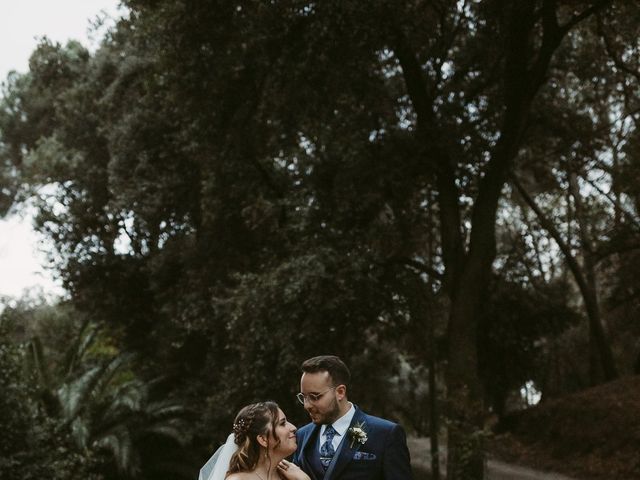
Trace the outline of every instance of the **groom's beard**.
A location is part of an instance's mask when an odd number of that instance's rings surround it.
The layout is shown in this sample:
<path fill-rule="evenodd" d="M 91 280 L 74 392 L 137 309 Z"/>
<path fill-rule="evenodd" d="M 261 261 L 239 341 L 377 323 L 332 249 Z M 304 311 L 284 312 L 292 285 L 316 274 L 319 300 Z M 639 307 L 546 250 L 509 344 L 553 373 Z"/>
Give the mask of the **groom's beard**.
<path fill-rule="evenodd" d="M 312 421 L 316 424 L 320 425 L 325 424 L 329 425 L 331 424 L 340 417 L 340 409 L 337 401 L 334 397 L 331 404 L 327 408 L 326 412 L 320 412 L 316 411 L 312 416 Z"/>

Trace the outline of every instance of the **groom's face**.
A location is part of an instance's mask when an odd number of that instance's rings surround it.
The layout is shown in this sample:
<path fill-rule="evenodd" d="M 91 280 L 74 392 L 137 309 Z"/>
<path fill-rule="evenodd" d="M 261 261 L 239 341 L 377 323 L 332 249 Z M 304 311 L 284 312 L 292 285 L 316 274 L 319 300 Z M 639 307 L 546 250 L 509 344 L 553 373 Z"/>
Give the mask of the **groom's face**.
<path fill-rule="evenodd" d="M 305 395 L 304 407 L 310 416 L 313 423 L 320 424 L 331 424 L 340 416 L 340 412 L 336 390 L 333 388 L 332 379 L 327 371 L 311 373 L 306 372 L 302 374 L 300 391 Z M 316 400 L 310 400 L 309 394 L 320 397 Z"/>

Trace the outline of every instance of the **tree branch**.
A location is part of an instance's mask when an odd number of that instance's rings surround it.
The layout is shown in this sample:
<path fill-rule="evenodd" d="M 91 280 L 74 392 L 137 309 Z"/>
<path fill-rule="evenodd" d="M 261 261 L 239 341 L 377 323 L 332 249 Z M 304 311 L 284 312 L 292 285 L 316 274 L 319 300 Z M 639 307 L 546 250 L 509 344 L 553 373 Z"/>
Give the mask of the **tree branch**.
<path fill-rule="evenodd" d="M 544 213 L 515 176 L 511 174 L 511 182 L 527 205 L 536 215 L 541 225 L 551 236 L 555 241 L 567 260 L 568 265 L 581 289 L 583 288 L 587 289 L 587 283 L 583 276 L 581 267 L 578 263 L 573 254 L 570 246 L 562 237 L 561 233 L 551 221 Z"/>
<path fill-rule="evenodd" d="M 574 27 L 579 23 L 605 8 L 611 4 L 613 0 L 601 0 L 596 2 L 590 7 L 581 13 L 575 15 L 564 25 L 560 27 L 563 35 L 570 31 Z"/>
<path fill-rule="evenodd" d="M 449 286 L 455 283 L 464 254 L 462 234 L 460 228 L 461 223 L 460 208 L 458 200 L 459 194 L 455 181 L 454 163 L 449 156 L 447 150 L 442 144 L 443 137 L 438 134 L 433 113 L 433 97 L 429 94 L 426 80 L 415 55 L 410 48 L 401 30 L 397 28 L 395 35 L 393 48 L 402 69 L 406 87 L 417 117 L 418 129 L 424 143 L 424 154 L 432 153 L 437 165 L 436 176 L 441 232 L 441 240 L 443 247 L 443 259 L 446 271 L 444 283 Z"/>
<path fill-rule="evenodd" d="M 416 270 L 440 281 L 443 281 L 444 275 L 428 265 L 419 261 L 412 259 L 406 258 L 396 257 L 390 259 L 391 262 L 406 266 L 412 268 Z"/>
<path fill-rule="evenodd" d="M 511 175 L 511 181 L 525 202 L 536 214 L 543 228 L 545 228 L 554 239 L 564 255 L 568 266 L 580 290 L 589 322 L 590 330 L 595 339 L 605 378 L 612 379 L 618 377 L 610 346 L 601 322 L 597 296 L 597 292 L 587 275 L 572 254 L 570 247 L 563 239 L 553 222 L 546 216 L 514 175 Z"/>

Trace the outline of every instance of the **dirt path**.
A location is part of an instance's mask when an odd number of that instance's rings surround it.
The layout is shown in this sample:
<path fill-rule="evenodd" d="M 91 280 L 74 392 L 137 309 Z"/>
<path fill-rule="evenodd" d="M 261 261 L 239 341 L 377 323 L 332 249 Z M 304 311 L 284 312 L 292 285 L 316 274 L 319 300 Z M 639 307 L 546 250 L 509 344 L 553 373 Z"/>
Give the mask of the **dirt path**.
<path fill-rule="evenodd" d="M 540 471 L 517 465 L 510 464 L 494 459 L 490 459 L 487 463 L 487 480 L 578 480 L 557 473 Z M 412 460 L 412 465 L 416 480 L 428 479 L 430 470 L 429 438 L 423 438 L 409 437 L 407 440 Z M 443 457 L 441 460 L 441 472 L 446 472 L 446 461 Z M 441 455 L 447 455 L 443 451 Z"/>
<path fill-rule="evenodd" d="M 489 460 L 487 466 L 487 474 L 488 480 L 576 480 L 569 477 L 555 473 L 539 471 L 524 467 L 510 464 L 495 460 Z"/>

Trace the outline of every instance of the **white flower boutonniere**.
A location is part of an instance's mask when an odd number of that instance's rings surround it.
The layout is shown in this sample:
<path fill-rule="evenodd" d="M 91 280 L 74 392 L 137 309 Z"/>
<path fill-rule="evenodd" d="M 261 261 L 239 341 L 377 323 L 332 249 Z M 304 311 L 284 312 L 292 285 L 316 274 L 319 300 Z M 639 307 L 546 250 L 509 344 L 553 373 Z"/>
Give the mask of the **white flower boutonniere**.
<path fill-rule="evenodd" d="M 358 423 L 354 426 L 348 429 L 348 432 L 350 436 L 350 448 L 353 448 L 356 443 L 362 445 L 368 440 L 367 434 L 364 428 L 364 422 Z"/>

